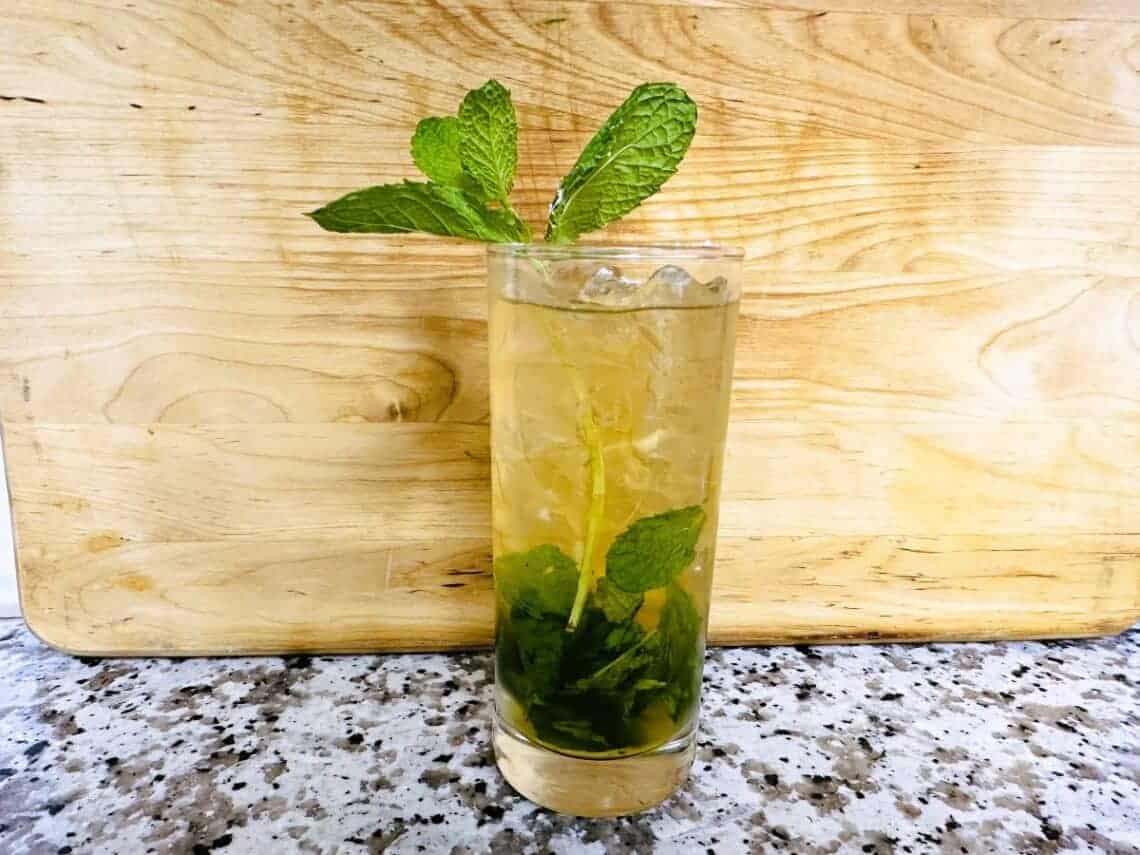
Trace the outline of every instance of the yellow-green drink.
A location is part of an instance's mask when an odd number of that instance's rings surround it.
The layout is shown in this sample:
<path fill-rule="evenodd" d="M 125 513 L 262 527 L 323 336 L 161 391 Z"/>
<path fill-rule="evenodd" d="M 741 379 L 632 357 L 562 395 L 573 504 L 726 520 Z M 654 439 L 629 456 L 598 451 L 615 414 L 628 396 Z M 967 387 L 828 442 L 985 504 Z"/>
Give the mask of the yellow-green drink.
<path fill-rule="evenodd" d="M 497 746 L 501 765 L 513 746 L 557 753 L 565 762 L 555 773 L 559 789 L 574 776 L 575 758 L 606 762 L 604 781 L 618 781 L 613 762 L 632 763 L 662 749 L 683 768 L 658 782 L 646 780 L 632 802 L 587 784 L 571 806 L 511 776 L 509 756 L 504 769 L 513 783 L 537 801 L 576 813 L 622 813 L 659 801 L 684 777 L 696 719 L 713 560 L 739 289 L 739 254 L 712 247 L 576 248 L 505 246 L 490 250 L 491 298 L 490 309 L 493 519 L 497 614 L 496 647 Z"/>

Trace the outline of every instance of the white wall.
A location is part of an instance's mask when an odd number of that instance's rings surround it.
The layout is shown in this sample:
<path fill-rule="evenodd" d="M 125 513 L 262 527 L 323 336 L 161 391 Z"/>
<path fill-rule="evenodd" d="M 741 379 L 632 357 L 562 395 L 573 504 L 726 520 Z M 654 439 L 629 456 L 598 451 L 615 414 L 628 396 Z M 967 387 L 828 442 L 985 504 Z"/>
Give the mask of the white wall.
<path fill-rule="evenodd" d="M 18 615 L 19 611 L 17 599 L 12 531 L 9 513 L 9 504 L 4 473 L 3 458 L 0 454 L 0 618 Z"/>

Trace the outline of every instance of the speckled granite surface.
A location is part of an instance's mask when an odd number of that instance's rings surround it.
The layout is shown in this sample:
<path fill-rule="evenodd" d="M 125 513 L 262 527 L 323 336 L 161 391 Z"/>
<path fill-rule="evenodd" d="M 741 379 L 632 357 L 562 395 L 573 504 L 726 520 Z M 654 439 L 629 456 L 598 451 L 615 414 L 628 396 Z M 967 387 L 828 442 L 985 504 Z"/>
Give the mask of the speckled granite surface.
<path fill-rule="evenodd" d="M 217 660 L 76 660 L 46 649 L 14 621 L 0 622 L 0 853 L 285 852 L 597 852 L 723 853 L 758 852 L 1046 853 L 1061 850 L 1140 853 L 1140 629 L 1115 639 L 1071 643 L 791 648 L 713 651 L 706 665 L 705 712 L 695 773 L 682 794 L 651 813 L 619 821 L 585 821 L 555 816 L 515 796 L 495 771 L 488 743 L 490 658 L 484 654 Z"/>

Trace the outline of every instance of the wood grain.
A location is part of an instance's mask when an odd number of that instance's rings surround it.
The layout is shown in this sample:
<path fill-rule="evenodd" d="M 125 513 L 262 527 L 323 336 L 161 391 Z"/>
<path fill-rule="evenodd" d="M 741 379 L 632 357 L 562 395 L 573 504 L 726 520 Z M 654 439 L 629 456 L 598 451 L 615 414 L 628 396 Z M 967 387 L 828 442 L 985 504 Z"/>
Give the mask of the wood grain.
<path fill-rule="evenodd" d="M 710 619 L 711 639 L 718 644 L 947 639 L 987 639 L 1111 634 L 1126 628 L 1137 618 L 1140 587 L 1135 565 L 1140 552 L 1140 538 L 1134 535 L 992 537 L 988 535 L 928 537 L 797 537 L 723 538 L 719 548 Z"/>
<path fill-rule="evenodd" d="M 489 537 L 487 428 L 443 424 L 347 425 L 97 426 L 9 426 L 6 436 L 17 530 L 32 542 L 73 542 L 111 535 L 122 541 L 257 540 L 319 537 L 331 532 L 354 540 L 417 541 L 432 537 Z M 730 428 L 720 531 L 726 535 L 952 535 L 985 532 L 995 537 L 1039 533 L 1140 535 L 1140 470 L 1134 454 L 1140 446 L 1140 425 L 1106 424 L 1096 420 L 1030 422 L 945 419 L 920 423 L 837 423 L 803 419 L 735 422 Z"/>
<path fill-rule="evenodd" d="M 712 235 L 747 246 L 753 265 L 793 272 L 985 272 L 1062 266 L 1130 276 L 1140 262 L 1140 226 L 1135 218 L 1140 187 L 1139 149 L 1039 146 L 940 147 L 928 144 L 855 142 L 760 146 L 756 142 L 703 139 L 663 194 L 605 233 L 611 240 L 694 239 Z M 219 284 L 332 276 L 334 266 L 352 263 L 352 275 L 395 279 L 401 267 L 381 272 L 384 264 L 411 265 L 413 287 L 422 288 L 429 270 L 449 281 L 453 275 L 437 262 L 447 258 L 469 272 L 481 250 L 430 238 L 340 237 L 321 234 L 300 213 L 361 184 L 415 175 L 403 149 L 407 134 L 391 141 L 392 156 L 385 163 L 352 163 L 358 149 L 384 144 L 369 128 L 353 132 L 351 142 L 326 138 L 320 179 L 311 174 L 314 164 L 272 138 L 221 141 L 241 154 L 236 160 L 203 143 L 188 145 L 186 174 L 152 164 L 147 150 L 163 144 L 162 131 L 152 129 L 153 138 L 140 145 L 139 137 L 106 143 L 115 153 L 98 150 L 27 164 L 28 152 L 7 155 L 10 214 L 0 208 L 0 221 L 13 237 L 0 251 L 6 280 L 44 281 L 44 250 L 66 244 L 67 256 L 51 263 L 58 284 L 91 282 L 96 285 L 153 274 L 187 277 L 186 265 L 232 263 L 191 272 L 194 281 L 209 288 L 211 272 Z M 521 210 L 539 226 L 562 170 L 548 167 L 527 178 L 519 192 Z M 584 137 L 574 134 L 558 145 L 578 149 Z M 131 271 L 125 260 L 145 259 L 149 266 Z M 535 157 L 549 147 L 545 143 L 530 148 Z"/>
<path fill-rule="evenodd" d="M 1138 25 L 1132 22 L 959 16 L 955 4 L 942 4 L 947 14 L 807 14 L 802 10 L 623 3 L 499 2 L 454 4 L 369 2 L 279 4 L 271 0 L 146 3 L 15 0 L 0 10 L 0 51 L 6 96 L 41 98 L 46 104 L 9 103 L 39 126 L 44 112 L 63 111 L 105 122 L 165 122 L 172 127 L 219 122 L 283 121 L 280 130 L 319 125 L 328 132 L 353 124 L 409 128 L 424 114 L 451 112 L 464 89 L 493 75 L 509 84 L 527 124 L 586 132 L 611 110 L 619 94 L 646 79 L 676 78 L 702 106 L 702 133 L 804 138 L 818 136 L 937 141 L 1120 144 L 1137 142 L 1140 126 L 1134 46 Z M 362 168 L 380 148 L 353 152 Z M 163 153 L 172 166 L 182 153 L 175 144 Z"/>
<path fill-rule="evenodd" d="M 352 0 L 348 2 L 13 0 L 0 6 L 0 386 L 25 612 L 34 629 L 67 650 L 101 653 L 402 649 L 486 643 L 489 629 L 486 320 L 482 248 L 438 239 L 327 236 L 299 215 L 345 190 L 414 175 L 406 145 L 417 118 L 452 111 L 464 90 L 494 75 L 512 88 L 522 123 L 518 207 L 537 226 L 559 178 L 624 91 L 645 79 L 676 79 L 701 105 L 700 130 L 689 157 L 666 191 L 606 233 L 606 240 L 718 239 L 748 249 L 712 628 L 715 642 L 1048 636 L 1119 631 L 1140 612 L 1140 13 L 1126 0 L 886 0 L 560 2 Z"/>
<path fill-rule="evenodd" d="M 83 310 L 84 290 L 70 290 L 79 302 L 67 310 L 68 296 L 53 289 L 20 289 L 25 298 L 2 323 L 8 337 L 9 367 L 1 403 L 10 420 L 126 423 L 420 421 L 485 422 L 487 414 L 487 352 L 482 293 L 474 289 L 441 290 L 441 315 L 415 315 L 430 311 L 428 295 L 411 291 L 399 294 L 323 291 L 298 288 L 290 299 L 286 288 L 199 288 L 191 279 L 181 291 L 186 300 L 180 304 L 174 278 L 159 290 L 107 283 L 99 312 Z M 35 314 L 34 302 L 53 304 L 49 311 Z"/>
<path fill-rule="evenodd" d="M 678 0 L 636 0 L 628 5 L 648 5 L 723 8 L 755 8 L 788 12 L 827 14 L 840 13 L 891 14 L 1022 18 L 1068 20 L 1140 20 L 1140 12 L 1130 0 L 879 0 L 873 3 L 868 0 L 795 0 L 791 2 L 770 2 L 766 0 L 689 0 L 683 4 Z M 434 6 L 458 14 L 472 6 L 464 0 L 433 0 Z M 598 0 L 563 0 L 562 6 L 593 5 Z M 551 27 L 565 22 L 558 20 L 545 19 L 542 25 Z M 415 5 L 419 0 L 398 0 L 409 5 Z M 479 5 L 492 6 L 497 4 L 485 1 Z"/>
<path fill-rule="evenodd" d="M 134 263 L 95 262 L 60 285 L 42 271 L 7 289 L 7 311 L 0 321 L 8 371 L 0 377 L 0 408 L 10 423 L 217 423 L 448 422 L 484 424 L 488 415 L 484 266 L 478 254 L 448 262 L 445 272 L 420 246 L 350 265 L 313 264 L 287 278 L 257 275 L 236 264 L 148 264 L 142 277 Z M 1140 279 L 1057 269 L 981 275 L 786 273 L 753 260 L 741 309 L 734 406 L 736 419 L 812 418 L 843 422 L 906 422 L 955 417 L 1028 422 L 1105 416 L 1135 424 L 1140 412 Z"/>
<path fill-rule="evenodd" d="M 7 433 L 18 531 L 34 546 L 21 550 L 24 606 L 34 625 L 50 642 L 74 651 L 187 653 L 243 651 L 401 649 L 485 643 L 490 616 L 486 436 L 475 426 L 382 425 L 214 427 L 11 426 Z M 1119 631 L 1140 612 L 1140 467 L 1126 461 L 1140 444 L 1140 428 L 1127 434 L 1094 422 L 992 425 L 972 420 L 963 424 L 907 425 L 881 435 L 866 424 L 843 430 L 825 423 L 745 422 L 733 427 L 722 508 L 722 547 L 714 588 L 713 639 L 720 642 L 1045 636 Z M 171 629 L 172 613 L 188 621 Z"/>
<path fill-rule="evenodd" d="M 62 649 L 89 654 L 200 654 L 452 649 L 490 643 L 492 619 L 490 560 L 487 539 L 389 543 L 299 539 L 259 541 L 256 550 L 234 540 L 124 543 L 111 534 L 81 543 L 39 545 L 22 550 L 22 604 L 41 638 Z M 1140 550 L 1140 536 L 1012 537 L 995 549 L 992 537 L 722 537 L 712 603 L 710 641 L 719 644 L 1037 637 L 1116 633 L 1133 622 L 1140 597 L 1134 565 Z"/>
<path fill-rule="evenodd" d="M 438 425 L 345 425 L 93 426 L 8 426 L 6 441 L 13 478 L 13 500 L 17 532 L 35 542 L 65 542 L 112 535 L 123 540 L 164 541 L 227 539 L 250 541 L 330 535 L 358 540 L 420 540 L 436 537 L 489 537 L 489 455 L 486 426 Z M 66 516 L 66 526 L 58 528 L 59 514 Z"/>
<path fill-rule="evenodd" d="M 442 649 L 488 643 L 493 617 L 488 539 L 463 540 L 441 537 L 425 542 L 353 542 L 345 539 L 261 541 L 255 550 L 240 542 L 183 541 L 160 543 L 125 543 L 107 534 L 79 544 L 33 547 L 22 551 L 22 602 L 35 630 L 49 643 L 69 651 L 195 654 Z"/>

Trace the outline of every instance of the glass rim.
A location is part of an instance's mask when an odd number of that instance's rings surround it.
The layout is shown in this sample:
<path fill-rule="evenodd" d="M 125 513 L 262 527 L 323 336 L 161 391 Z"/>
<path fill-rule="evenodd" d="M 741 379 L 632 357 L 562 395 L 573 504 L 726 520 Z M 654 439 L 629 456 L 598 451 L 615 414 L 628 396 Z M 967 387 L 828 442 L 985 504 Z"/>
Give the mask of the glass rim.
<path fill-rule="evenodd" d="M 630 259 L 743 260 L 745 252 L 742 247 L 709 243 L 663 242 L 640 244 L 554 244 L 514 242 L 510 243 L 493 243 L 488 245 L 488 254 L 530 257 L 540 259 L 575 258 Z"/>

